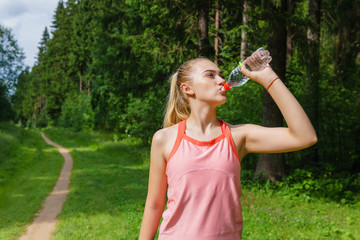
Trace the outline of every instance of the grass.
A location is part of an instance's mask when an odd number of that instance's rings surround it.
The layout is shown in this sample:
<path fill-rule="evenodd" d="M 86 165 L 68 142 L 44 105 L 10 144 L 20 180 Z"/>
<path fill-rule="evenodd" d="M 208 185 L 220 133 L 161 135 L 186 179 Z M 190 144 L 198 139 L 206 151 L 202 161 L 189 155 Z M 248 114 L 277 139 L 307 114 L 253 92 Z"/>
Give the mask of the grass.
<path fill-rule="evenodd" d="M 45 134 L 52 140 L 69 149 L 74 160 L 74 165 L 71 180 L 70 191 L 62 212 L 58 217 L 59 221 L 55 233 L 54 240 L 67 239 L 125 239 L 129 240 L 138 238 L 147 189 L 149 161 L 149 149 L 136 142 L 129 140 L 114 142 L 111 135 L 96 133 L 72 133 L 66 130 L 53 128 L 45 130 Z M 244 184 L 242 199 L 244 223 L 243 239 L 249 240 L 306 239 L 360 239 L 360 225 L 358 221 L 360 214 L 360 204 L 347 205 L 310 197 L 306 195 L 295 196 L 291 191 L 276 191 L 264 186 L 251 186 Z"/>
<path fill-rule="evenodd" d="M 39 210 L 44 199 L 51 191 L 57 179 L 63 163 L 63 159 L 56 149 L 50 146 L 43 141 L 38 131 L 21 129 L 11 123 L 1 122 L 0 125 L 0 239 L 17 239 L 21 233 L 25 231 L 26 227 L 33 219 L 35 213 Z"/>
<path fill-rule="evenodd" d="M 74 160 L 74 165 L 71 178 L 70 192 L 66 201 L 62 212 L 59 216 L 59 220 L 54 240 L 65 239 L 137 239 L 142 217 L 144 202 L 146 197 L 147 187 L 149 161 L 149 150 L 138 143 L 129 141 L 125 142 L 116 143 L 108 136 L 104 135 L 84 134 L 67 132 L 63 130 L 53 129 L 49 129 L 45 131 L 49 138 L 69 149 Z"/>
<path fill-rule="evenodd" d="M 266 239 L 340 239 L 360 239 L 360 225 L 358 221 L 360 214 L 360 210 L 359 205 L 342 205 L 337 203 L 314 199 L 310 200 L 308 196 L 300 196 L 284 195 L 272 190 L 248 188 L 244 187 L 242 199 L 244 223 L 244 230 L 243 235 L 244 239 L 251 239 L 255 240 Z"/>

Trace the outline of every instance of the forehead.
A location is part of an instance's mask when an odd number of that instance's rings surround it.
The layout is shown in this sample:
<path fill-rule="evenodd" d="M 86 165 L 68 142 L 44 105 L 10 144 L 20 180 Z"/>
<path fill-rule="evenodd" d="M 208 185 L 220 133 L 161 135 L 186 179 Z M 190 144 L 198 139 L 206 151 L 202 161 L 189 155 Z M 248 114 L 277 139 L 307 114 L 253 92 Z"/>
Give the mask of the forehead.
<path fill-rule="evenodd" d="M 207 70 L 210 70 L 218 72 L 220 71 L 217 65 L 209 60 L 204 59 L 197 61 L 194 65 L 194 70 L 199 73 L 201 73 Z"/>

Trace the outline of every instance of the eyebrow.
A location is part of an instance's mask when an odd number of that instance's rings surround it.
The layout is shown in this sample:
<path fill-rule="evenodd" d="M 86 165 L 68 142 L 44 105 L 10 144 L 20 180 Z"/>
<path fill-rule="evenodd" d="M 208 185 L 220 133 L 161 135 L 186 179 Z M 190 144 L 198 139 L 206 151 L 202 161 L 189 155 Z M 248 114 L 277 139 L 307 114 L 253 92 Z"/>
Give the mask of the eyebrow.
<path fill-rule="evenodd" d="M 219 72 L 215 70 L 206 70 L 202 72 L 202 74 L 208 72 L 220 73 L 219 74 L 220 76 L 224 76 L 223 75 L 222 71 L 219 71 Z"/>

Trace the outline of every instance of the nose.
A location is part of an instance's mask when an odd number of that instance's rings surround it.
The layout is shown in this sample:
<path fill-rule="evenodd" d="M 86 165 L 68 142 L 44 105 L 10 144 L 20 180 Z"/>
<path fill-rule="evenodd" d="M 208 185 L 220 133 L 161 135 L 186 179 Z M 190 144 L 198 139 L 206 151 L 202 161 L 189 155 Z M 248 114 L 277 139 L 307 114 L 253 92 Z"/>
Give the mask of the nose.
<path fill-rule="evenodd" d="M 221 77 L 219 75 L 218 80 L 218 84 L 222 86 L 223 85 L 225 84 L 225 80 Z"/>

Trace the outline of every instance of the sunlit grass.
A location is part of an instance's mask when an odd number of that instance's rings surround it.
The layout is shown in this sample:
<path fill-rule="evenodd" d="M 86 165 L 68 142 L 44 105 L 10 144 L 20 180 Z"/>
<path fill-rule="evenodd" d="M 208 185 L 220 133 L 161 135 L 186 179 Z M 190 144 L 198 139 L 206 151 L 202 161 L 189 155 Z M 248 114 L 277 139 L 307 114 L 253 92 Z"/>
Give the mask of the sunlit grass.
<path fill-rule="evenodd" d="M 59 221 L 55 235 L 55 240 L 60 239 L 137 239 L 147 190 L 147 186 L 149 159 L 149 150 L 136 142 L 122 141 L 124 142 L 114 142 L 109 135 L 94 137 L 89 134 L 74 134 L 70 132 L 62 131 L 67 134 L 59 134 L 58 129 L 49 129 L 45 132 L 50 138 L 67 148 L 73 149 L 72 154 L 74 161 L 69 195 L 62 212 L 59 216 Z"/>
<path fill-rule="evenodd" d="M 349 206 L 331 202 L 326 202 L 317 199 L 309 200 L 307 196 L 294 197 L 290 195 L 285 197 L 272 190 L 248 189 L 243 191 L 242 204 L 243 202 L 244 230 L 243 234 L 245 239 L 328 239 L 360 239 L 360 225 L 356 220 L 360 215 L 360 208 L 353 205 Z"/>
<path fill-rule="evenodd" d="M 51 191 L 57 179 L 64 160 L 57 150 L 44 142 L 40 135 L 40 132 L 35 130 L 27 130 L 19 128 L 13 124 L 1 122 L 0 125 L 0 155 L 2 158 L 0 162 L 0 240 L 11 239 L 17 239 L 20 235 L 26 229 L 26 225 L 30 224 L 45 198 Z"/>

